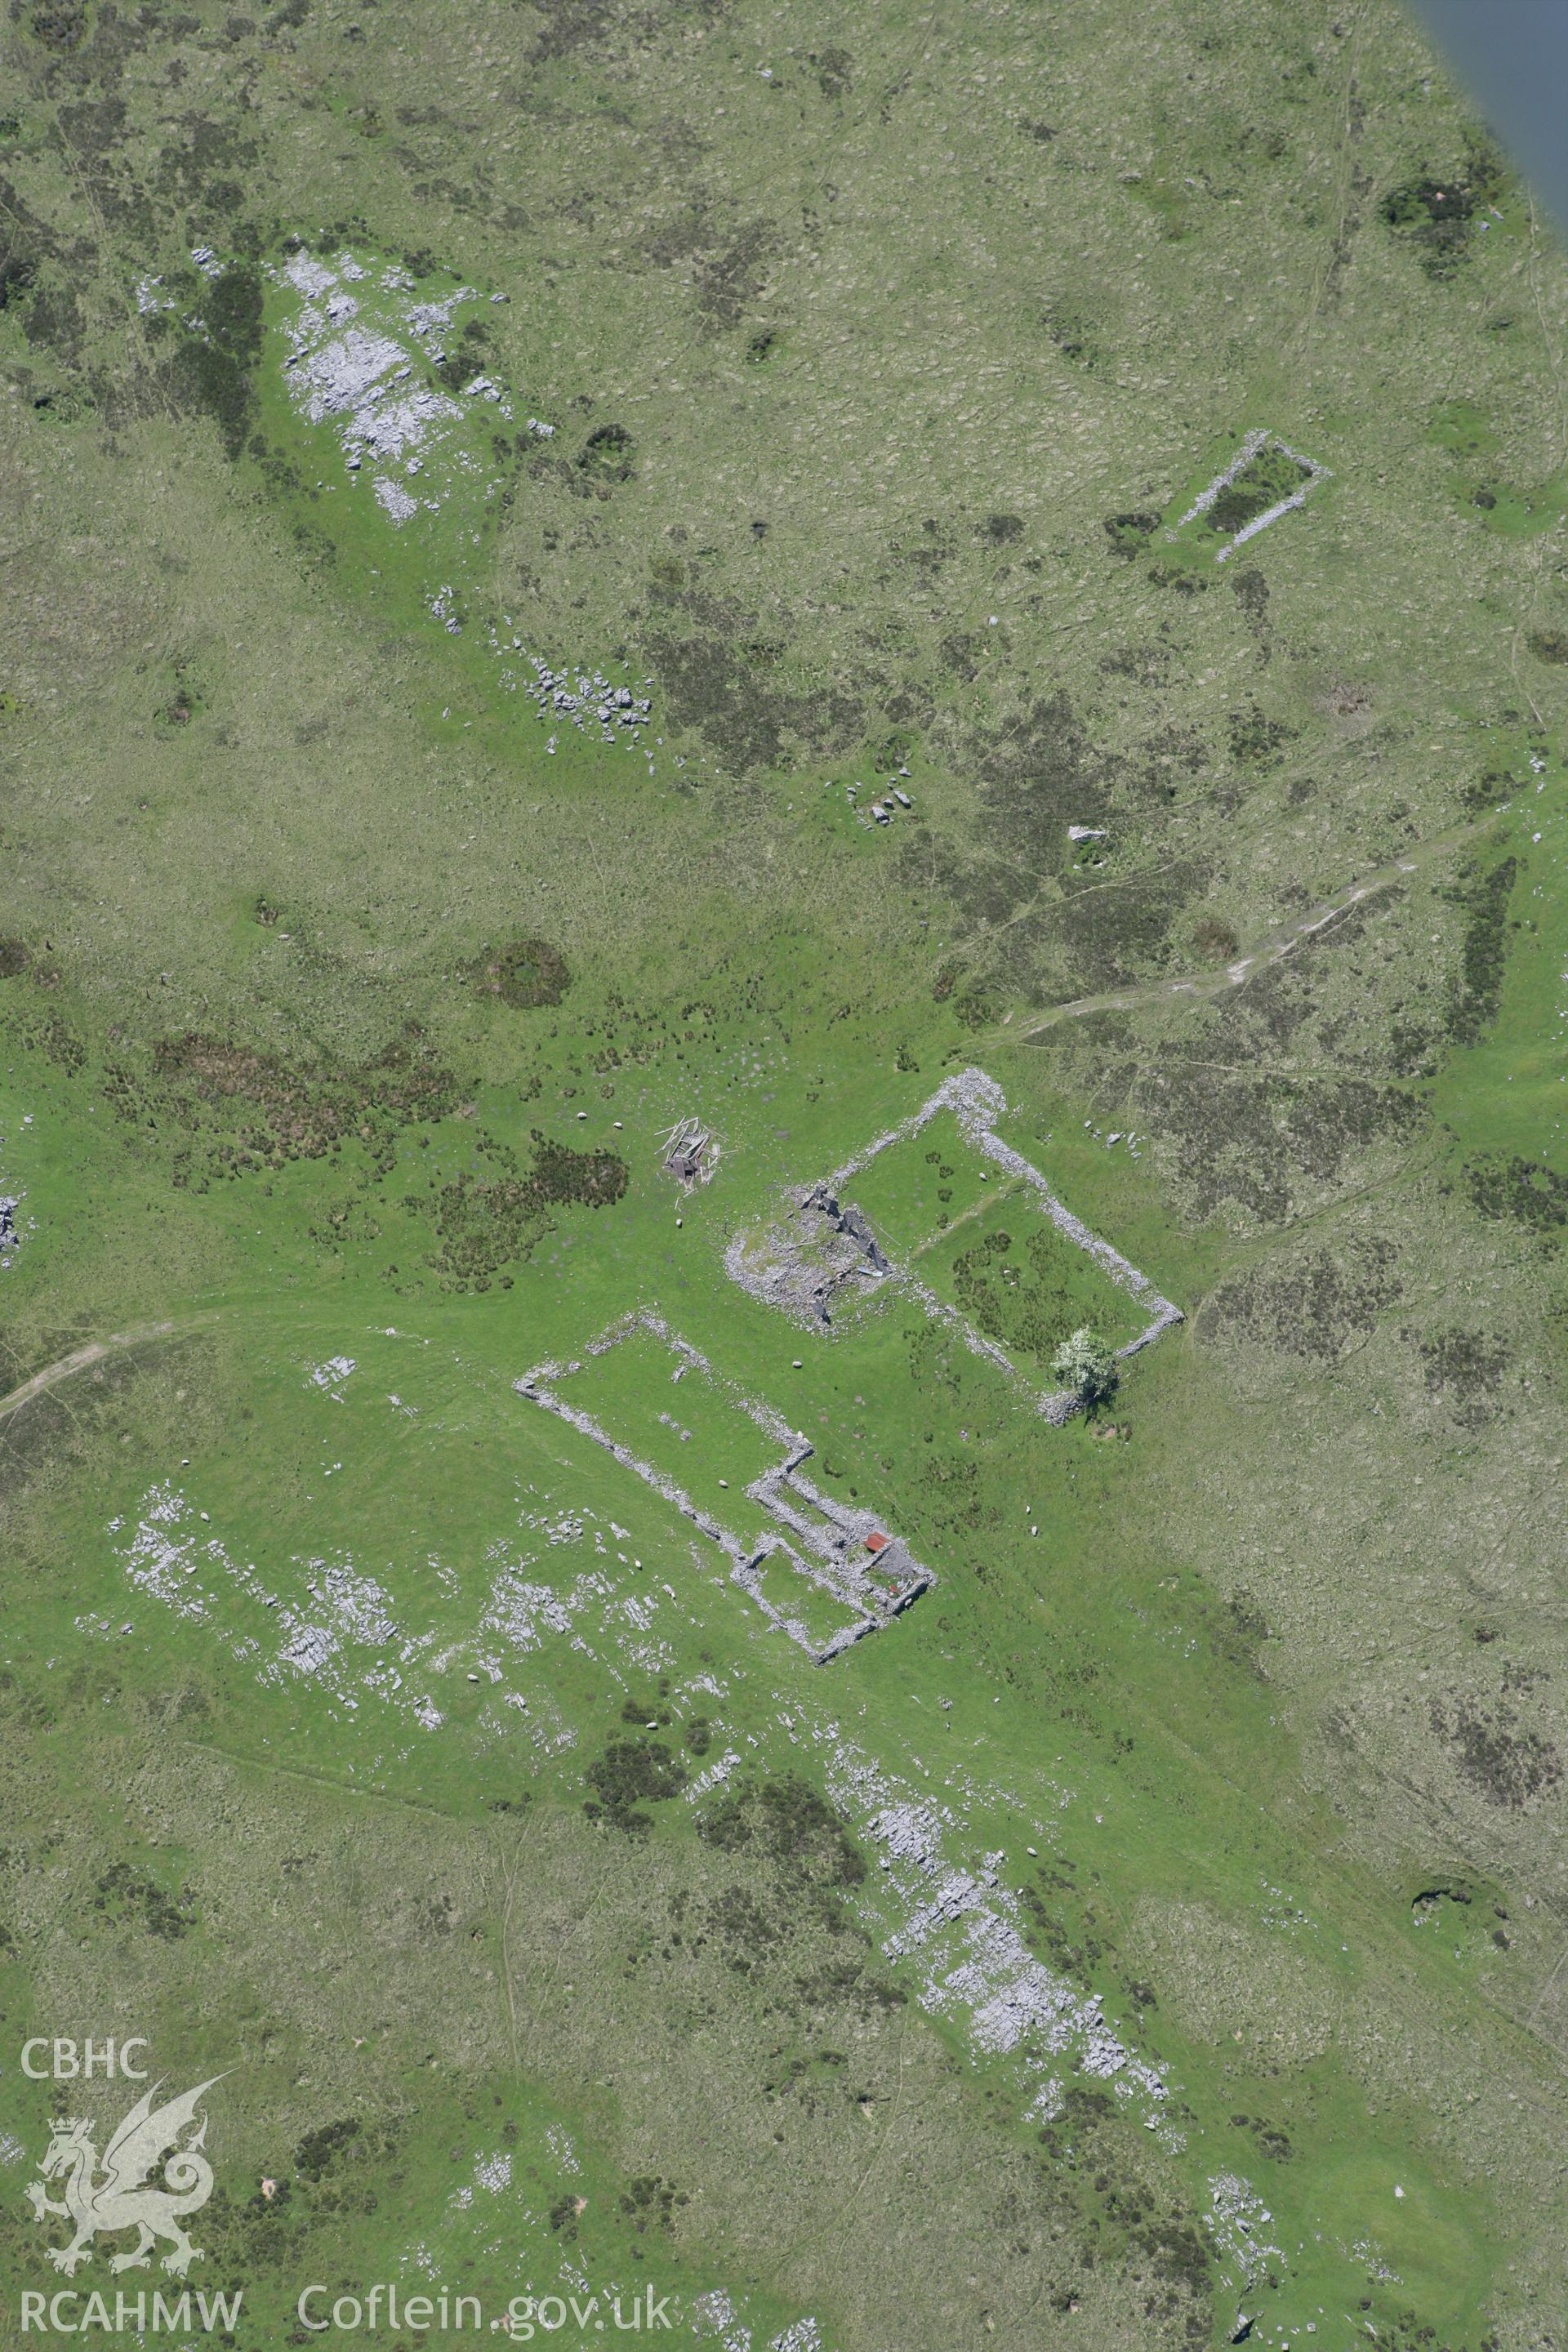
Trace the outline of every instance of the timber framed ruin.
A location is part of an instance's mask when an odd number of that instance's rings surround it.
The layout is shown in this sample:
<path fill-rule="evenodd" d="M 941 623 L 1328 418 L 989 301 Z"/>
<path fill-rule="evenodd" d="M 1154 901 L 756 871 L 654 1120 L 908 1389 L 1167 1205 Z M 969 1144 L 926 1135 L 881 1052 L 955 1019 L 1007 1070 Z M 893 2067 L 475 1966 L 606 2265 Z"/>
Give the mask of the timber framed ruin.
<path fill-rule="evenodd" d="M 661 1168 L 688 1192 L 710 1181 L 721 1156 L 721 1148 L 711 1130 L 700 1119 L 690 1116 L 677 1122 L 661 1142 Z"/>

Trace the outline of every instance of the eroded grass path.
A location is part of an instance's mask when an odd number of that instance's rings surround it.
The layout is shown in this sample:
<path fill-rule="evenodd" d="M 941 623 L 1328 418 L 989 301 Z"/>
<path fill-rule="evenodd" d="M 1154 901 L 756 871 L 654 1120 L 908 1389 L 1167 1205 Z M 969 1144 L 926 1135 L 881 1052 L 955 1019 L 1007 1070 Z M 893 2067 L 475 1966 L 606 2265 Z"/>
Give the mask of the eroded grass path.
<path fill-rule="evenodd" d="M 0 1421 L 38 1395 L 125 1349 L 174 1335 L 177 1329 L 195 1327 L 176 1324 L 174 1320 L 145 1323 L 80 1346 L 35 1373 L 0 1400 Z"/>
<path fill-rule="evenodd" d="M 188 1316 L 140 1323 L 77 1347 L 30 1376 L 0 1400 L 0 1423 L 31 1401 L 126 1349 L 200 1330 L 216 1321 L 222 1311 L 216 1309 Z"/>

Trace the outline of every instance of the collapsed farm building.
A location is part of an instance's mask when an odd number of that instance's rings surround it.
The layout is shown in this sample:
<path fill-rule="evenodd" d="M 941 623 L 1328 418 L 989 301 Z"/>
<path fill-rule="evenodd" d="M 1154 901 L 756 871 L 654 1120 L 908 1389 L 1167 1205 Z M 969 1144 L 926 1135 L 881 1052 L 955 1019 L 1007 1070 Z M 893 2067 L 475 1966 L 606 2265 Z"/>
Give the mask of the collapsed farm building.
<path fill-rule="evenodd" d="M 584 1359 L 540 1365 L 516 1381 L 516 1392 L 561 1418 L 605 1450 L 687 1519 L 729 1562 L 729 1581 L 821 1665 L 900 1614 L 935 1579 L 879 1514 L 846 1507 L 820 1490 L 804 1473 L 815 1449 L 768 1405 L 718 1376 L 710 1363 L 649 1309 L 626 1316 L 589 1344 Z M 746 1539 L 693 1497 L 685 1486 L 616 1435 L 605 1422 L 563 1398 L 558 1386 L 582 1374 L 611 1350 L 645 1335 L 658 1340 L 670 1360 L 672 1383 L 694 1375 L 781 1449 L 778 1459 L 742 1490 L 773 1522 Z M 656 1423 L 681 1441 L 691 1436 L 668 1412 L 659 1412 Z"/>
<path fill-rule="evenodd" d="M 1107 1281 L 1128 1335 L 1113 1349 L 1121 1360 L 1137 1355 L 1184 1317 L 1118 1250 L 1090 1231 L 1052 1192 L 1044 1175 L 995 1131 L 1007 1105 L 1000 1088 L 983 1072 L 973 1067 L 948 1079 L 909 1118 L 880 1135 L 832 1174 L 786 1196 L 780 1213 L 766 1225 L 735 1236 L 725 1254 L 726 1271 L 751 1295 L 821 1336 L 871 1300 L 899 1295 L 913 1299 L 927 1316 L 951 1328 L 971 1352 L 988 1361 L 1032 1399 L 1041 1415 L 1059 1424 L 1080 1408 L 1080 1398 L 1065 1390 L 1041 1387 L 1026 1360 L 980 1328 L 957 1299 L 943 1297 L 916 1265 L 961 1222 L 944 1209 L 936 1232 L 900 1248 L 847 1192 L 850 1183 L 942 1118 L 977 1161 L 977 1189 L 998 1174 L 1005 1180 L 987 1198 L 987 1208 L 1006 1199 L 1030 1221 L 1040 1216 L 1065 1244 Z M 991 1245 L 1009 1249 L 1012 1236 L 997 1232 Z"/>
<path fill-rule="evenodd" d="M 1215 563 L 1225 563 L 1235 551 L 1285 515 L 1303 505 L 1311 491 L 1331 477 L 1329 467 L 1289 446 L 1268 428 L 1256 428 L 1246 435 L 1230 462 L 1205 488 L 1165 536 L 1172 539 L 1196 523 L 1220 535 L 1222 542 L 1212 557 Z"/>
<path fill-rule="evenodd" d="M 782 1226 L 770 1227 L 764 1240 L 769 1261 L 759 1268 L 748 1257 L 745 1287 L 793 1316 L 827 1327 L 837 1309 L 849 1303 L 843 1294 L 863 1295 L 892 1276 L 894 1269 L 863 1214 L 853 1204 L 843 1206 L 826 1184 L 816 1184 L 795 1202 Z"/>

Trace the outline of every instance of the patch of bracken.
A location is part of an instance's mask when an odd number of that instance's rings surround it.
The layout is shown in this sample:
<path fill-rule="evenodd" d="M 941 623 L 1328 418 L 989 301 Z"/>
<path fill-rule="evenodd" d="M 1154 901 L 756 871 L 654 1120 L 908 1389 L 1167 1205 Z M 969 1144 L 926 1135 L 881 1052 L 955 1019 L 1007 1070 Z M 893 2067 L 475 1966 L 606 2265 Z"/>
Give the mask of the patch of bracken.
<path fill-rule="evenodd" d="M 546 940 L 531 937 L 515 940 L 494 950 L 487 950 L 470 969 L 468 978 L 480 993 L 493 995 L 512 1009 L 528 1010 L 559 1004 L 571 983 L 571 975 L 561 951 Z"/>
<path fill-rule="evenodd" d="M 603 1756 L 588 1767 L 584 1778 L 594 1795 L 584 1808 L 590 1820 L 601 1821 L 627 1835 L 645 1838 L 653 1829 L 653 1817 L 639 1809 L 647 1803 L 666 1801 L 679 1794 L 688 1780 L 687 1769 L 671 1749 L 660 1740 L 611 1740 Z"/>
<path fill-rule="evenodd" d="M 1554 1748 L 1537 1732 L 1521 1724 L 1514 1711 L 1500 1701 L 1489 1711 L 1468 1695 L 1451 1694 L 1432 1703 L 1430 1719 L 1433 1730 L 1451 1748 L 1460 1775 L 1492 1805 L 1518 1811 L 1533 1800 L 1556 1789 L 1563 1779 L 1561 1763 Z"/>
<path fill-rule="evenodd" d="M 1552 1241 L 1568 1223 L 1568 1177 L 1517 1155 L 1508 1159 L 1500 1155 L 1473 1159 L 1465 1169 L 1466 1188 L 1475 1207 L 1491 1222 L 1514 1222 L 1545 1240 Z"/>

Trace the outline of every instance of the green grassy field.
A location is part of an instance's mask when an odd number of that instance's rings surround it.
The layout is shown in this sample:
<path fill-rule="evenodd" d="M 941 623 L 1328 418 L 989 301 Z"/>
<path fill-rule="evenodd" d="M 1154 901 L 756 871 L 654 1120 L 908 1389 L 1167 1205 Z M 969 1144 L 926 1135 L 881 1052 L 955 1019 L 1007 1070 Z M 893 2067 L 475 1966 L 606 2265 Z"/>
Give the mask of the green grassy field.
<path fill-rule="evenodd" d="M 404 5 L 138 12 L 75 1 L 13 11 L 0 114 L 0 494 L 12 622 L 0 659 L 0 1392 L 5 1629 L 0 1670 L 0 2294 L 111 2288 L 110 2237 L 68 2283 L 26 2196 L 65 2097 L 105 2142 L 129 2086 L 29 2079 L 26 2038 L 144 2035 L 158 2075 L 213 2088 L 193 2289 L 244 2289 L 237 2352 L 302 2340 L 301 2287 L 540 2299 L 667 2295 L 683 2334 L 748 2352 L 1262 2344 L 1535 2352 L 1560 2330 L 1568 1885 L 1563 1864 L 1563 255 L 1407 22 L 1390 6 L 1078 17 L 451 6 L 438 39 Z M 1106 1412 L 1051 1427 L 1028 1394 L 1079 1323 L 1122 1346 L 1147 1316 L 942 1113 L 844 1181 L 888 1246 L 1027 1375 L 1020 1388 L 907 1293 L 808 1332 L 730 1279 L 725 1251 L 973 1066 L 1006 1096 L 996 1132 L 1187 1318 L 1128 1363 Z M 938 1582 L 826 1668 L 770 1623 L 677 1507 L 514 1384 L 548 1360 L 555 1389 L 744 1540 L 763 1519 L 742 1491 L 780 1453 L 735 1400 L 760 1399 L 810 1440 L 821 1490 L 896 1528 Z M 1263 425 L 1331 476 L 1216 566 L 1221 533 L 1178 518 Z M 351 328 L 397 344 L 318 416 L 292 380 Z M 692 1115 L 722 1147 L 713 1181 L 685 1193 L 661 1169 L 662 1138 Z M 588 1342 L 640 1309 L 702 1352 L 710 1381 L 646 1330 L 594 1357 Z M 842 1612 L 776 1560 L 764 1589 L 825 1636 Z M 1269 457 L 1221 518 L 1232 530 L 1289 483 Z"/>

